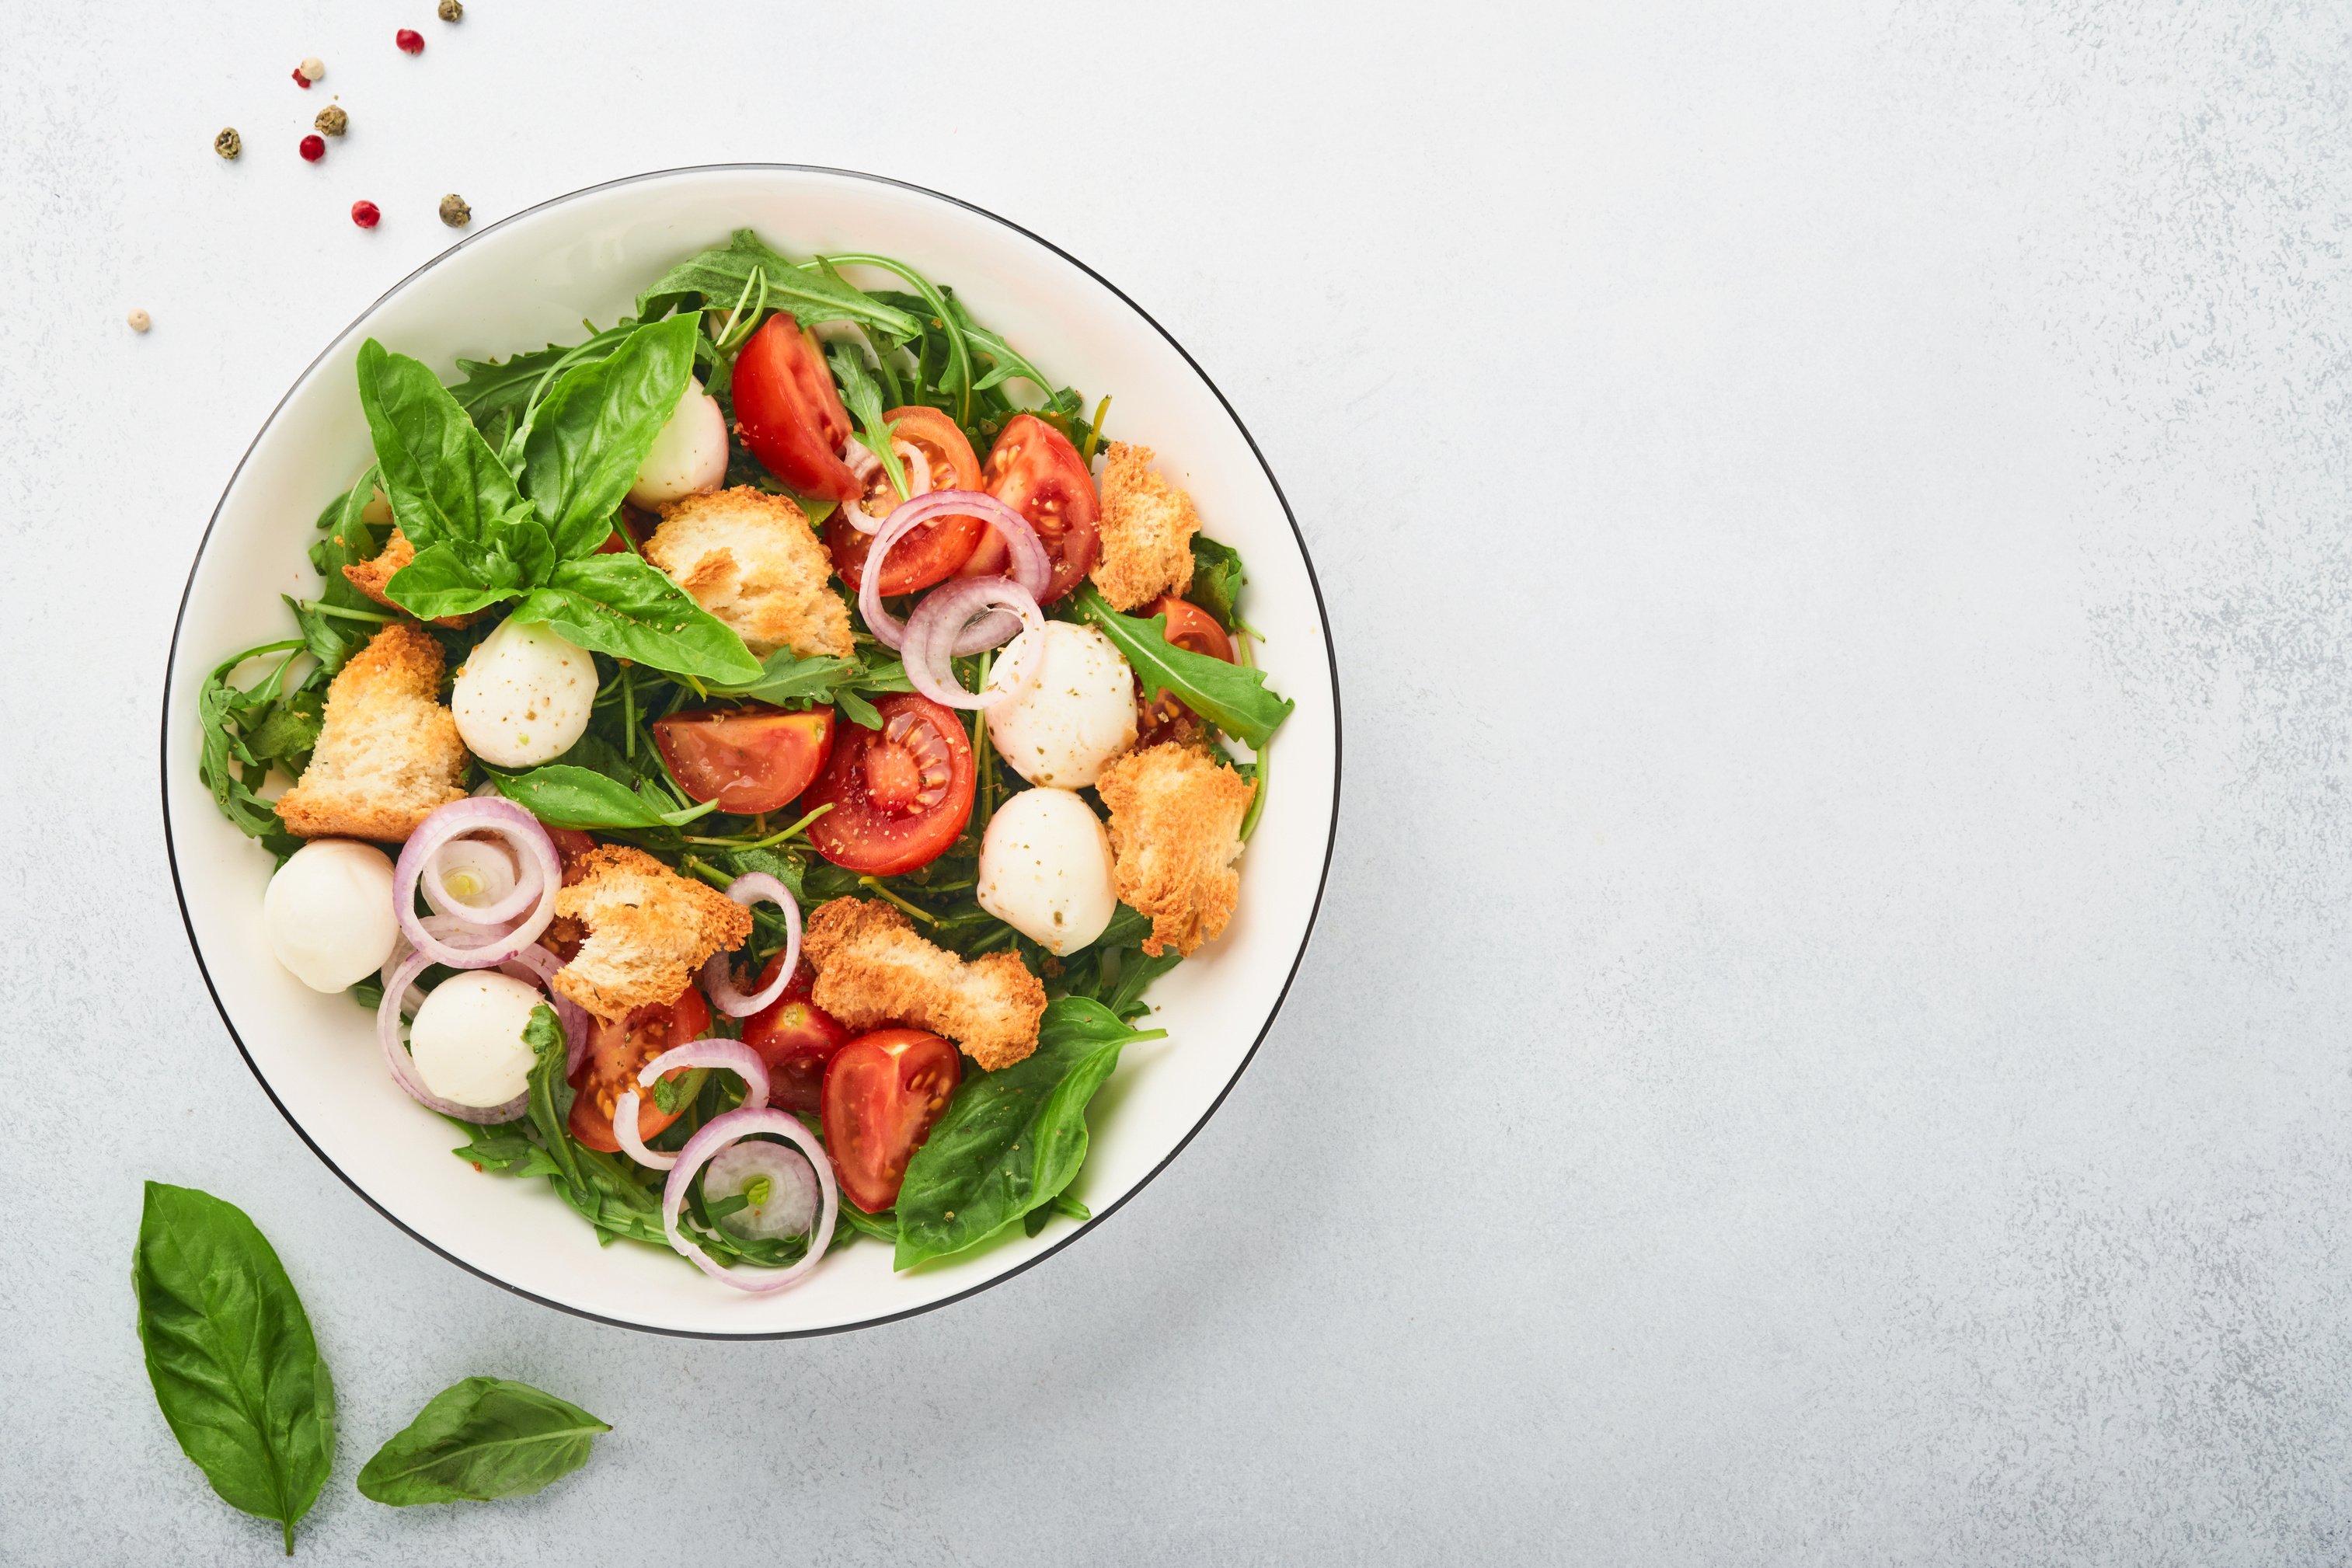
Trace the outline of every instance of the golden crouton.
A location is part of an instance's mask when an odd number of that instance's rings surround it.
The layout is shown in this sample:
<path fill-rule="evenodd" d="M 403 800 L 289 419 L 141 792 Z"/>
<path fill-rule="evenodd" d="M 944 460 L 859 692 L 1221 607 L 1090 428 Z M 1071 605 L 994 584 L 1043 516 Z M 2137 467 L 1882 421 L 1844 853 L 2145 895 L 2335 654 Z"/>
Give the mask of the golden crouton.
<path fill-rule="evenodd" d="M 1189 494 L 1171 487 L 1151 468 L 1152 449 L 1113 441 L 1100 482 L 1099 555 L 1089 575 L 1110 605 L 1125 612 L 1171 592 L 1181 596 L 1191 585 L 1193 569 L 1191 542 L 1201 523 Z"/>
<path fill-rule="evenodd" d="M 1255 787 L 1204 749 L 1171 742 L 1123 755 L 1105 768 L 1096 786 L 1109 813 L 1108 828 L 1115 857 L 1114 884 L 1120 900 L 1153 920 L 1153 932 L 1142 944 L 1143 952 L 1158 956 L 1171 944 L 1186 956 L 1223 931 L 1237 904 L 1239 876 L 1232 866 L 1243 848 L 1239 832 Z"/>
<path fill-rule="evenodd" d="M 435 808 L 465 796 L 462 781 L 468 760 L 451 712 L 437 701 L 445 660 L 440 645 L 420 628 L 404 622 L 387 625 L 346 662 L 329 686 L 320 737 L 300 780 L 278 800 L 278 812 L 290 832 L 302 837 L 348 837 L 378 841 L 404 841 Z"/>
<path fill-rule="evenodd" d="M 811 999 L 850 1029 L 861 1031 L 887 1024 L 927 1029 L 954 1040 L 979 1067 L 992 1071 L 1024 1059 L 1034 1051 L 1046 999 L 1043 985 L 1013 952 L 993 952 L 968 962 L 918 936 L 906 916 L 886 902 L 840 897 L 818 908 L 807 921 L 802 950 L 817 973 Z"/>
<path fill-rule="evenodd" d="M 833 563 L 797 505 L 747 486 L 686 499 L 672 508 L 644 549 L 646 557 L 686 589 L 704 608 L 740 635 L 752 654 L 761 658 L 782 647 L 800 656 L 851 654 L 854 643 L 845 602 L 830 584 Z"/>
<path fill-rule="evenodd" d="M 601 1019 L 618 1021 L 640 1006 L 674 1003 L 712 953 L 737 948 L 751 934 L 752 918 L 749 909 L 709 887 L 677 873 L 643 850 L 618 845 L 600 845 L 577 858 L 578 878 L 558 890 L 555 915 L 584 923 L 588 933 L 569 963 L 551 978 L 553 988 Z"/>

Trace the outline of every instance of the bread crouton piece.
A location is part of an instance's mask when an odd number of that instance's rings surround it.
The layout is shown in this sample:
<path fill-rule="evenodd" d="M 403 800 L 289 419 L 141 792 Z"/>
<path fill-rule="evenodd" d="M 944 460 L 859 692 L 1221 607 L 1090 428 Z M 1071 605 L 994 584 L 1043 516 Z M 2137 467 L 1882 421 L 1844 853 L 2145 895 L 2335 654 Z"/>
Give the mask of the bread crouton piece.
<path fill-rule="evenodd" d="M 347 563 L 341 569 L 342 574 L 358 590 L 383 607 L 405 614 L 404 608 L 388 597 L 387 586 L 392 577 L 415 559 L 416 550 L 396 525 L 376 555 L 370 560 Z M 462 627 L 476 618 L 472 614 L 436 618 L 433 624 L 451 628 Z"/>
<path fill-rule="evenodd" d="M 1150 467 L 1155 455 L 1150 448 L 1113 441 L 1100 482 L 1099 555 L 1089 575 L 1112 607 L 1126 612 L 1166 594 L 1183 595 L 1191 585 L 1193 569 L 1191 542 L 1201 523 L 1190 495 L 1171 486 Z"/>
<path fill-rule="evenodd" d="M 840 897 L 818 908 L 807 921 L 802 950 L 817 973 L 811 999 L 850 1029 L 862 1031 L 887 1024 L 927 1029 L 955 1041 L 979 1067 L 992 1071 L 1024 1059 L 1034 1051 L 1046 999 L 1043 984 L 1012 952 L 999 952 L 967 961 L 922 939 L 904 914 L 885 902 Z"/>
<path fill-rule="evenodd" d="M 676 1002 L 710 955 L 740 946 L 752 931 L 750 910 L 707 885 L 674 872 L 649 853 L 622 845 L 598 845 L 576 859 L 577 879 L 558 890 L 555 908 L 558 921 L 575 920 L 587 929 L 575 954 L 552 978 L 553 988 L 601 1019 L 618 1022 L 638 1007 Z"/>
<path fill-rule="evenodd" d="M 851 654 L 853 640 L 846 603 L 831 584 L 832 562 L 803 514 L 791 500 L 747 486 L 687 499 L 671 508 L 645 548 L 645 556 L 680 584 L 705 609 L 740 636 L 753 655 L 762 658 L 782 647 L 800 656 Z"/>
<path fill-rule="evenodd" d="M 468 760 L 451 711 L 438 701 L 445 658 L 440 645 L 421 628 L 404 622 L 387 625 L 346 662 L 329 686 L 320 735 L 301 779 L 278 801 L 278 812 L 290 832 L 302 837 L 347 837 L 383 842 L 404 841 L 434 809 L 467 795 L 462 782 Z"/>
<path fill-rule="evenodd" d="M 1144 952 L 1158 956 L 1171 944 L 1183 956 L 1221 934 L 1237 905 L 1239 877 L 1233 866 L 1243 847 L 1239 831 L 1255 788 L 1206 749 L 1169 742 L 1125 755 L 1106 767 L 1096 786 L 1109 813 L 1108 828 L 1115 857 L 1114 881 L 1119 900 L 1153 920 L 1153 933 L 1141 943 Z"/>

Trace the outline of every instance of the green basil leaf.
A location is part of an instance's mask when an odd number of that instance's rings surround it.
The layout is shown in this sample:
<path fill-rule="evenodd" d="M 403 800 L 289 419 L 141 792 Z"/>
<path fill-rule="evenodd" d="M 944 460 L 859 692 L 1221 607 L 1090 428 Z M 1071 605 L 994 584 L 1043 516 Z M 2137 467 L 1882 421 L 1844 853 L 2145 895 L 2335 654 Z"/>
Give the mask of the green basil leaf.
<path fill-rule="evenodd" d="M 386 493 L 404 535 L 421 553 L 436 543 L 487 548 L 498 537 L 507 519 L 525 505 L 511 475 L 454 398 L 427 367 L 415 359 L 388 352 L 372 337 L 360 347 L 357 362 L 359 391 Z"/>
<path fill-rule="evenodd" d="M 766 246 L 751 228 L 735 231 L 727 246 L 710 248 L 677 265 L 637 298 L 637 316 L 644 321 L 690 306 L 728 310 L 742 297 L 755 272 L 764 275 L 770 307 L 793 312 L 801 326 L 846 319 L 904 339 L 917 335 L 921 323 L 908 312 L 886 304 L 824 270 L 803 270 Z"/>
<path fill-rule="evenodd" d="M 612 519 L 644 463 L 647 451 L 685 396 L 694 359 L 697 320 L 689 315 L 635 329 L 609 357 L 570 369 L 557 379 L 533 416 L 524 446 L 523 488 L 536 505 L 561 559 L 591 553 L 610 534 Z"/>
<path fill-rule="evenodd" d="M 492 773 L 490 778 L 503 795 L 525 806 L 547 826 L 587 831 L 616 829 L 658 829 L 667 825 L 665 818 L 629 787 L 603 773 L 574 765 L 553 763 L 516 774 Z"/>
<path fill-rule="evenodd" d="M 900 1269 L 971 1247 L 1059 1194 L 1082 1165 L 1089 1144 L 1085 1110 L 1128 1044 L 1160 1034 L 1136 1032 L 1097 1003 L 1067 994 L 1048 1003 L 1035 1052 L 1023 1061 L 963 1082 L 944 1115 L 909 1161 L 896 1205 L 899 1229 L 893 1268 Z"/>
<path fill-rule="evenodd" d="M 779 648 L 764 658 L 759 679 L 740 684 L 709 686 L 712 696 L 756 700 L 783 707 L 808 707 L 845 700 L 849 692 L 901 692 L 914 689 L 900 660 L 889 658 L 869 667 L 854 658 L 836 656 L 796 656 L 788 648 Z"/>
<path fill-rule="evenodd" d="M 544 349 L 514 354 L 502 362 L 455 361 L 462 380 L 450 392 L 479 428 L 487 430 L 495 424 L 519 424 L 551 375 L 608 355 L 635 329 L 635 321 L 625 321 L 576 346 L 547 345 Z"/>
<path fill-rule="evenodd" d="M 547 585 L 534 590 L 512 614 L 528 623 L 543 622 L 582 647 L 669 672 L 732 683 L 757 679 L 762 668 L 733 631 L 712 616 L 665 574 L 634 553 L 615 553 L 569 560 L 557 565 Z"/>
<path fill-rule="evenodd" d="M 355 1483 L 362 1495 L 393 1507 L 529 1496 L 588 1462 L 593 1437 L 612 1429 L 608 1424 L 572 1405 L 523 1383 L 483 1375 L 465 1379 L 434 1397 L 407 1426 L 393 1437 L 363 1466 Z"/>
<path fill-rule="evenodd" d="M 311 1508 L 329 1474 L 334 1447 L 335 1411 L 331 1383 L 300 1300 L 273 1248 L 242 1210 L 201 1191 L 147 1182 L 133 1267 L 140 1337 L 158 1405 L 183 1448 L 223 1500 L 245 1512 L 281 1522 L 286 1552 L 291 1555 L 295 1523 Z"/>
<path fill-rule="evenodd" d="M 517 582 L 501 584 L 488 583 L 449 542 L 440 542 L 419 550 L 414 559 L 392 576 L 384 586 L 387 596 L 419 618 L 426 620 L 467 615 L 517 595 L 520 573 L 514 573 Z"/>
<path fill-rule="evenodd" d="M 1187 597 L 1230 629 L 1238 618 L 1240 592 L 1247 581 L 1238 551 L 1195 532 L 1191 542 L 1194 574 Z"/>
<path fill-rule="evenodd" d="M 533 1049 L 536 1060 L 527 1079 L 528 1119 L 563 1180 L 577 1184 L 580 1179 L 575 1150 L 566 1128 L 574 1093 L 566 1077 L 567 1044 L 564 1029 L 551 1008 L 542 1004 L 532 1010 L 522 1038 Z"/>
<path fill-rule="evenodd" d="M 1266 687 L 1263 671 L 1174 647 L 1165 640 L 1165 616 L 1141 619 L 1113 611 L 1091 583 L 1082 583 L 1069 603 L 1078 616 L 1099 627 L 1128 659 L 1149 702 L 1161 690 L 1171 691 L 1192 711 L 1255 749 L 1263 747 L 1295 707 L 1293 700 L 1277 696 Z"/>

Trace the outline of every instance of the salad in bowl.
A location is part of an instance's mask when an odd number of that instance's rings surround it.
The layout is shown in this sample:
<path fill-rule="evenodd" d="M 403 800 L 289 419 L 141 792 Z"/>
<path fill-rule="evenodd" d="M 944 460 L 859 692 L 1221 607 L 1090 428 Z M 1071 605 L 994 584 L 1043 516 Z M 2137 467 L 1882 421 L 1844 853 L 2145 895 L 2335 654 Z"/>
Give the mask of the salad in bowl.
<path fill-rule="evenodd" d="M 884 1253 L 895 1276 L 1090 1215 L 1077 1188 L 1122 1055 L 1167 1038 L 1152 1010 L 1186 960 L 1213 955 L 1248 904 L 1276 742 L 1295 707 L 1258 665 L 1244 555 L 1181 481 L 1185 454 L 1099 385 L 1081 391 L 974 312 L 947 279 L 879 249 L 793 248 L 751 224 L 675 250 L 610 324 L 435 371 L 430 346 L 362 335 L 339 396 L 365 421 L 365 464 L 319 507 L 278 614 L 190 679 L 187 749 L 205 795 L 267 872 L 246 939 L 299 985 L 366 1011 L 379 1073 L 478 1181 L 543 1191 L 537 1219 L 692 1267 L 724 1289 L 761 1298 L 818 1279 L 843 1251 Z"/>

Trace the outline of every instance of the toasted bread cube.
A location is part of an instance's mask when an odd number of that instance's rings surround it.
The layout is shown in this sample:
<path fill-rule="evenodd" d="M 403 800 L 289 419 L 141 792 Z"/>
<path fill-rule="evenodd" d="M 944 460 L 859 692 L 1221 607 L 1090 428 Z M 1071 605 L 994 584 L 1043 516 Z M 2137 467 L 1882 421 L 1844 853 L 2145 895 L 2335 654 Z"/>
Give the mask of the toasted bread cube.
<path fill-rule="evenodd" d="M 451 711 L 438 701 L 445 657 L 438 642 L 420 628 L 404 622 L 387 625 L 349 659 L 329 686 L 320 740 L 300 780 L 278 801 L 278 812 L 290 832 L 304 837 L 346 837 L 382 842 L 404 841 L 434 809 L 467 795 L 462 782 L 468 760 Z"/>
<path fill-rule="evenodd" d="M 647 559 L 679 584 L 701 606 L 740 636 L 752 654 L 762 658 L 782 647 L 798 655 L 849 655 L 854 647 L 846 603 L 831 584 L 832 562 L 801 510 L 790 500 L 747 486 L 691 497 L 671 507 L 644 551 Z"/>
<path fill-rule="evenodd" d="M 739 947 L 752 932 L 751 910 L 716 889 L 673 871 L 649 854 L 625 846 L 600 845 L 577 858 L 555 900 L 558 921 L 575 921 L 587 929 L 576 952 L 551 981 L 555 989 L 600 1019 L 618 1022 L 640 1006 L 669 1005 L 678 998 L 710 955 Z"/>
<path fill-rule="evenodd" d="M 1166 594 L 1183 595 L 1190 587 L 1194 568 L 1190 544 L 1201 523 L 1189 494 L 1170 485 L 1150 467 L 1155 455 L 1150 448 L 1112 442 L 1100 482 L 1099 555 L 1089 575 L 1110 605 L 1126 612 Z"/>
<path fill-rule="evenodd" d="M 1239 830 L 1254 796 L 1255 786 L 1203 746 L 1168 742 L 1120 757 L 1105 769 L 1096 786 L 1108 811 L 1108 827 L 1115 857 L 1114 881 L 1120 900 L 1153 920 L 1153 933 L 1141 943 L 1144 952 L 1158 956 L 1172 944 L 1184 956 L 1221 934 L 1237 905 L 1239 877 L 1233 866 L 1243 847 Z"/>
<path fill-rule="evenodd" d="M 1046 999 L 1042 984 L 1013 952 L 993 952 L 968 962 L 919 936 L 905 914 L 887 903 L 844 897 L 824 904 L 808 918 L 802 950 L 817 973 L 811 999 L 851 1030 L 863 1031 L 887 1024 L 927 1029 L 954 1041 L 979 1067 L 992 1071 L 1024 1059 L 1034 1051 Z"/>

